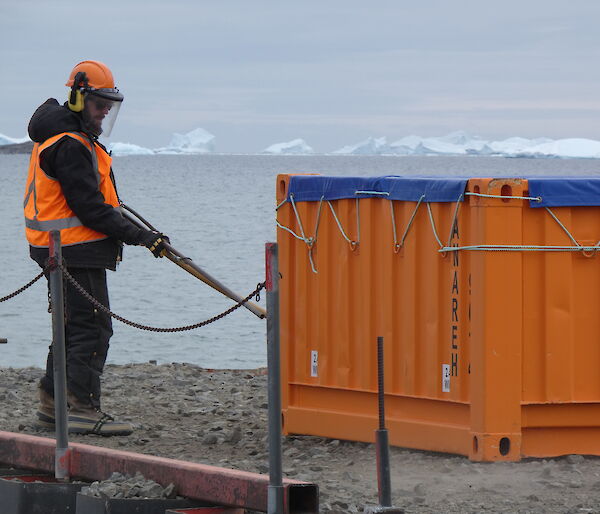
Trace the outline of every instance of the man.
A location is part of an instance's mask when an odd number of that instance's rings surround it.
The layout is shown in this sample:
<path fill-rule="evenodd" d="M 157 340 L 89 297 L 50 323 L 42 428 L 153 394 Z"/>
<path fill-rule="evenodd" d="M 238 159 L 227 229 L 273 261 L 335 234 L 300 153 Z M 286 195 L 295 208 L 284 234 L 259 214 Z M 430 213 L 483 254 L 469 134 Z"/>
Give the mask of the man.
<path fill-rule="evenodd" d="M 112 73 L 106 65 L 97 61 L 83 61 L 74 67 L 66 84 L 70 88 L 67 102 L 60 106 L 56 99 L 49 99 L 36 110 L 29 124 L 29 136 L 35 143 L 30 161 L 24 204 L 26 232 L 32 258 L 43 268 L 47 262 L 50 230 L 61 230 L 62 254 L 70 275 L 107 308 L 109 304 L 105 270 L 114 270 L 121 257 L 122 243 L 147 246 L 157 258 L 164 253 L 164 235 L 137 227 L 122 216 L 111 166 L 111 157 L 98 139 L 101 134 L 109 136 L 124 97 L 115 86 Z M 117 421 L 101 411 L 101 378 L 112 333 L 111 317 L 97 309 L 66 280 L 65 325 L 67 375 L 67 395 L 69 407 L 68 427 L 70 433 L 109 435 L 129 435 L 132 431 L 131 424 Z M 48 355 L 46 371 L 39 384 L 40 405 L 37 414 L 38 425 L 53 430 L 55 422 L 54 415 L 53 356 L 51 347 Z"/>

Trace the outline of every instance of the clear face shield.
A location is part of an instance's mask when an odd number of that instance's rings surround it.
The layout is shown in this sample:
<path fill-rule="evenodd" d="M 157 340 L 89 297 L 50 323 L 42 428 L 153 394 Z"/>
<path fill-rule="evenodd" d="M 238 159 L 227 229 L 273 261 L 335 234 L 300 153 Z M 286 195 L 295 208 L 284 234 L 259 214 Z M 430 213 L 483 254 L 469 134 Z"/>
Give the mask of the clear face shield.
<path fill-rule="evenodd" d="M 82 115 L 86 128 L 96 136 L 100 136 L 109 137 L 114 126 L 124 96 L 115 89 L 106 90 L 98 89 L 90 92 L 85 95 L 85 106 Z"/>

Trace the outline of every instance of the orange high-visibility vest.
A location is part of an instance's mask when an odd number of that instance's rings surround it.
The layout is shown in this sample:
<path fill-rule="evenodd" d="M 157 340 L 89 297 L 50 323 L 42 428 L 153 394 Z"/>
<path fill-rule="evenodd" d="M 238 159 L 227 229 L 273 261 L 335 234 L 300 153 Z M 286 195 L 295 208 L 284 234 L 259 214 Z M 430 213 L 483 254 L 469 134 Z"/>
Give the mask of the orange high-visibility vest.
<path fill-rule="evenodd" d="M 103 194 L 106 203 L 119 209 L 119 202 L 115 188 L 110 176 L 112 158 L 98 145 L 93 145 L 87 137 L 79 133 L 71 132 L 64 132 L 48 139 L 42 143 L 35 143 L 31 156 L 24 200 L 25 230 L 27 239 L 30 245 L 36 247 L 49 247 L 49 231 L 54 230 L 60 230 L 62 246 L 67 246 L 105 239 L 106 235 L 84 226 L 68 205 L 59 182 L 56 178 L 51 177 L 41 168 L 40 155 L 43 150 L 50 147 L 64 137 L 70 137 L 80 142 L 91 152 L 93 165 L 97 175 L 99 191 Z"/>

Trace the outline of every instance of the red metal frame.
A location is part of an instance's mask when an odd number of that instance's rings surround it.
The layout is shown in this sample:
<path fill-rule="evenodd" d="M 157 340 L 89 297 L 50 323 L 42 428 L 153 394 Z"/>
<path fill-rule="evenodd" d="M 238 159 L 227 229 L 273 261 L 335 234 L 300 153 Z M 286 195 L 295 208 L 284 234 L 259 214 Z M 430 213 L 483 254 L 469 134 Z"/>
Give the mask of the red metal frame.
<path fill-rule="evenodd" d="M 219 507 L 200 507 L 198 508 L 188 508 L 168 510 L 164 514 L 244 514 L 246 510 L 241 508 Z"/>
<path fill-rule="evenodd" d="M 259 474 L 210 466 L 201 464 L 75 443 L 70 443 L 70 476 L 88 480 L 104 480 L 116 471 L 127 474 L 134 474 L 139 471 L 147 478 L 164 485 L 171 483 L 175 485 L 179 494 L 188 498 L 201 500 L 221 505 L 244 508 L 266 512 L 267 508 L 267 489 L 269 480 L 268 476 Z M 54 439 L 0 431 L 0 463 L 41 471 L 54 472 L 54 453 L 56 443 Z M 285 500 L 285 514 L 304 513 L 318 513 L 318 485 L 285 479 L 283 484 Z"/>

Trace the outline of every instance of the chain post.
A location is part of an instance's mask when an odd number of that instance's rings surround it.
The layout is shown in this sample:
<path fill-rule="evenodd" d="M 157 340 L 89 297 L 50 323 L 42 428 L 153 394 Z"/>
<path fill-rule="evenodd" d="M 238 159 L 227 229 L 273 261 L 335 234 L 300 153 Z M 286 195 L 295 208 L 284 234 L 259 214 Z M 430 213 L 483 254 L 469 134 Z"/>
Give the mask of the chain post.
<path fill-rule="evenodd" d="M 281 422 L 281 394 L 280 361 L 279 288 L 278 243 L 266 243 L 266 272 L 267 318 L 267 346 L 268 368 L 268 430 L 269 464 L 268 509 L 268 514 L 280 514 L 284 512 L 284 493 L 282 473 Z"/>
<path fill-rule="evenodd" d="M 66 376 L 64 306 L 63 274 L 61 265 L 62 257 L 60 231 L 54 230 L 49 233 L 49 281 L 51 294 L 53 337 L 52 343 L 53 361 L 56 441 L 55 460 L 55 477 L 59 480 L 69 480 L 70 454 L 68 442 L 67 399 Z"/>
<path fill-rule="evenodd" d="M 379 427 L 376 433 L 376 453 L 377 469 L 378 491 L 379 504 L 383 507 L 392 507 L 391 492 L 390 463 L 389 452 L 389 443 L 388 432 L 385 426 L 385 412 L 384 405 L 385 401 L 384 380 L 384 338 L 380 335 L 377 339 L 377 365 L 378 387 L 378 405 Z"/>

